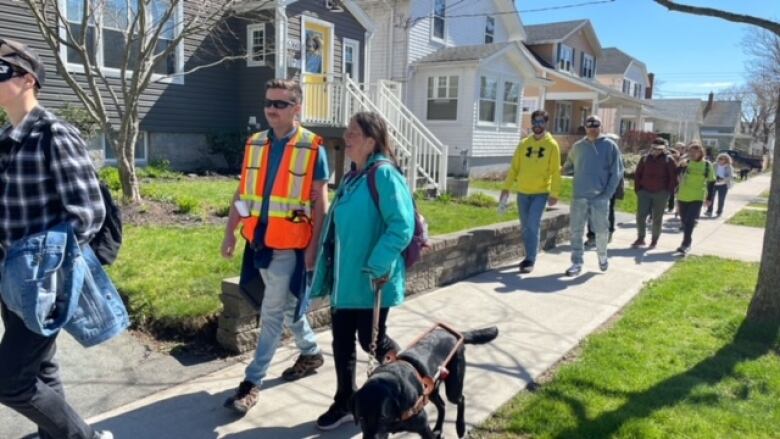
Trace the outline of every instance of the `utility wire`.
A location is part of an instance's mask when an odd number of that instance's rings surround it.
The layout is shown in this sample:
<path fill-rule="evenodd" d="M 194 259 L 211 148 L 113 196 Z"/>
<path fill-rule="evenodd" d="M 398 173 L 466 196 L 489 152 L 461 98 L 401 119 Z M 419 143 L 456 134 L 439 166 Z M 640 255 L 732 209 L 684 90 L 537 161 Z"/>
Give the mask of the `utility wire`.
<path fill-rule="evenodd" d="M 598 0 L 596 1 L 591 1 L 565 5 L 554 6 L 542 8 L 523 10 L 500 11 L 492 13 L 456 14 L 458 15 L 445 15 L 444 19 L 455 18 L 480 17 L 525 13 L 541 12 L 548 11 L 566 9 L 594 5 L 614 3 L 617 0 Z M 413 25 L 424 19 L 430 18 L 434 15 L 430 14 L 412 19 L 410 24 Z M 460 2 L 452 4 L 454 5 L 458 4 L 466 0 L 461 0 Z"/>

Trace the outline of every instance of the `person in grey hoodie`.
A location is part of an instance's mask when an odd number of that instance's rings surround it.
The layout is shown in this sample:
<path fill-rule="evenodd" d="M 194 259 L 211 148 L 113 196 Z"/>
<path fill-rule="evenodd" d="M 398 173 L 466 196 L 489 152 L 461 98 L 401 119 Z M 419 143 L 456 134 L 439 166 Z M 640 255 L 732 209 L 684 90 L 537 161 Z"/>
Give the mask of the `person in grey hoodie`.
<path fill-rule="evenodd" d="M 583 242 L 584 227 L 590 222 L 596 235 L 596 244 L 600 270 L 605 272 L 608 268 L 607 248 L 609 237 L 609 223 L 608 219 L 610 198 L 615 192 L 624 172 L 620 151 L 616 143 L 601 133 L 601 121 L 598 116 L 592 115 L 585 120 L 586 137 L 575 143 L 569 152 L 564 167 L 564 172 L 573 173 L 573 194 L 570 210 L 570 224 L 572 253 L 571 257 L 572 265 L 565 273 L 569 276 L 576 276 L 582 272 L 584 247 Z"/>

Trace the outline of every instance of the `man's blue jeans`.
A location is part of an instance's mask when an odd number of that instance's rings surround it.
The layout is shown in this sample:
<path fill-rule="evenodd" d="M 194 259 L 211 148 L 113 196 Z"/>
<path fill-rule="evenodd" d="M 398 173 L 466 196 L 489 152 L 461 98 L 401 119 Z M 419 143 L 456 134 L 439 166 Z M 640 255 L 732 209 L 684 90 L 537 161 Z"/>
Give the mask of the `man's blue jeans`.
<path fill-rule="evenodd" d="M 609 238 L 609 198 L 590 199 L 578 198 L 572 200 L 570 208 L 570 226 L 572 251 L 571 258 L 572 263 L 579 264 L 583 263 L 584 244 L 583 239 L 584 230 L 590 218 L 590 223 L 596 236 L 596 245 L 599 258 L 606 258 Z"/>
<path fill-rule="evenodd" d="M 296 262 L 295 252 L 291 250 L 284 251 L 274 251 L 270 265 L 265 269 L 260 269 L 260 274 L 263 280 L 265 287 L 261 310 L 261 325 L 260 336 L 254 360 L 250 363 L 245 372 L 246 380 L 259 386 L 266 374 L 271 361 L 280 341 L 284 325 L 289 327 L 294 336 L 296 344 L 302 355 L 314 355 L 320 352 L 315 336 L 304 314 L 298 321 L 292 322 L 298 300 L 289 290 L 290 280 L 294 271 Z"/>
<path fill-rule="evenodd" d="M 541 219 L 550 194 L 518 194 L 517 199 L 523 239 L 525 250 L 525 259 L 533 263 L 537 257 L 540 239 L 540 233 Z"/>

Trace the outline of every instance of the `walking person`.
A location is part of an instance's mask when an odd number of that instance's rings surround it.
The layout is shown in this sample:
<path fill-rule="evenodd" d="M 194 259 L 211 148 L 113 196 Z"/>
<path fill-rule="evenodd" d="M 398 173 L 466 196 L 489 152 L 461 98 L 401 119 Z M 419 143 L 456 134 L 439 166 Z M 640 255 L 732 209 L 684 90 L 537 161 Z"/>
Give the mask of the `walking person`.
<path fill-rule="evenodd" d="M 678 203 L 683 231 L 683 241 L 676 251 L 684 256 L 689 252 L 692 242 L 692 234 L 701 212 L 702 205 L 706 203 L 708 207 L 711 203 L 709 194 L 713 191 L 712 184 L 716 180 L 715 171 L 709 161 L 705 160 L 704 150 L 698 142 L 692 142 L 688 148 L 687 157 L 682 160 L 680 166 L 680 182 L 678 190 Z"/>
<path fill-rule="evenodd" d="M 638 208 L 636 216 L 637 228 L 637 238 L 632 247 L 645 247 L 646 225 L 648 216 L 652 216 L 652 226 L 650 248 L 656 248 L 661 232 L 664 211 L 667 205 L 670 194 L 673 194 L 677 184 L 677 167 L 675 161 L 666 151 L 667 141 L 660 137 L 653 140 L 650 151 L 640 159 L 635 172 L 635 179 L 634 188 L 637 195 Z"/>
<path fill-rule="evenodd" d="M 586 137 L 575 143 L 568 155 L 563 169 L 568 172 L 573 172 L 573 195 L 570 211 L 571 244 L 572 248 L 571 267 L 566 270 L 566 275 L 573 276 L 580 274 L 583 266 L 583 234 L 588 221 L 591 221 L 595 235 L 600 271 L 608 270 L 608 258 L 607 251 L 609 236 L 609 202 L 616 190 L 624 172 L 620 152 L 616 143 L 601 133 L 601 121 L 598 116 L 592 115 L 585 120 Z"/>
<path fill-rule="evenodd" d="M 233 199 L 221 251 L 224 258 L 232 258 L 236 244 L 235 229 L 242 223 L 241 234 L 247 242 L 243 257 L 240 285 L 251 299 L 262 289 L 260 304 L 261 330 L 255 357 L 245 370 L 245 376 L 233 396 L 226 401 L 227 405 L 243 415 L 258 402 L 260 387 L 282 336 L 283 326 L 289 326 L 300 354 L 294 364 L 282 372 L 282 380 L 291 381 L 310 375 L 323 365 L 324 360 L 305 314 L 306 271 L 313 270 L 321 226 L 328 205 L 327 188 L 329 172 L 322 138 L 297 124 L 296 119 L 301 114 L 302 92 L 299 82 L 291 80 L 271 80 L 266 85 L 264 110 L 270 129 L 252 135 L 247 141 L 240 183 Z"/>
<path fill-rule="evenodd" d="M 709 203 L 706 213 L 708 217 L 712 217 L 713 213 L 715 195 L 717 195 L 718 206 L 716 213 L 716 218 L 722 215 L 725 203 L 725 199 L 729 189 L 732 184 L 734 176 L 734 171 L 732 163 L 732 158 L 726 153 L 718 154 L 715 168 L 716 180 L 714 184 L 714 190 Z"/>
<path fill-rule="evenodd" d="M 110 439 L 114 436 L 108 431 L 95 431 L 66 401 L 58 363 L 55 358 L 57 336 L 60 328 L 48 328 L 52 320 L 59 321 L 59 316 L 71 314 L 71 306 L 63 304 L 71 280 L 83 275 L 87 280 L 91 275 L 76 259 L 100 266 L 86 243 L 100 230 L 106 214 L 97 176 L 83 140 L 77 130 L 40 106 L 36 96 L 45 82 L 45 68 L 37 54 L 21 43 L 0 39 L 0 106 L 7 114 L 10 125 L 0 130 L 0 264 L 3 290 L 0 311 L 5 329 L 0 346 L 0 403 L 22 414 L 37 425 L 39 439 Z M 79 300 L 81 322 L 89 321 L 93 339 L 86 345 L 85 339 L 77 338 L 84 346 L 94 345 L 122 332 L 128 325 L 127 314 L 116 291 L 103 291 L 101 279 L 93 278 L 89 288 L 99 289 L 89 309 L 81 305 L 87 294 L 82 290 Z M 42 239 L 58 234 L 57 229 L 68 235 L 68 248 L 44 245 L 50 259 L 62 257 L 61 268 L 47 280 L 34 281 L 30 278 L 47 278 L 44 273 L 30 274 L 19 269 L 37 270 L 33 267 L 13 262 L 24 257 L 41 265 Z M 44 322 L 33 322 L 14 305 L 13 297 L 39 294 L 35 306 L 44 303 L 46 288 L 56 288 Z M 71 235 L 79 243 L 78 249 L 71 250 Z M 86 331 L 76 321 L 62 325 L 72 324 Z M 35 251 L 35 258 L 24 253 Z"/>
<path fill-rule="evenodd" d="M 677 142 L 673 148 L 670 148 L 669 152 L 675 164 L 675 169 L 678 169 L 679 164 L 681 159 L 682 153 L 681 151 L 685 149 L 685 144 L 681 142 Z M 676 203 L 676 188 L 679 181 L 677 174 L 675 174 L 675 191 L 670 194 L 667 207 L 667 212 L 670 213 L 674 212 L 677 218 Z"/>
<path fill-rule="evenodd" d="M 354 169 L 343 178 L 323 228 L 323 237 L 311 288 L 313 297 L 330 296 L 334 359 L 336 371 L 337 385 L 333 403 L 315 422 L 320 430 L 331 430 L 352 419 L 349 402 L 356 389 L 356 337 L 362 349 L 381 362 L 389 351 L 398 352 L 399 346 L 385 333 L 389 308 L 402 304 L 405 296 L 406 274 L 404 251 L 411 241 L 415 228 L 415 212 L 412 197 L 403 175 L 399 172 L 384 120 L 377 113 L 361 112 L 353 116 L 344 135 L 346 155 L 352 160 Z M 381 288 L 375 352 L 371 352 L 373 311 L 375 296 L 374 291 Z"/>
<path fill-rule="evenodd" d="M 542 215 L 546 205 L 554 206 L 557 202 L 561 184 L 560 165 L 560 150 L 555 138 L 545 129 L 550 116 L 545 110 L 535 110 L 531 116 L 533 134 L 523 139 L 516 149 L 500 198 L 501 203 L 506 203 L 510 190 L 516 192 L 525 252 L 525 256 L 519 267 L 520 273 L 531 273 L 534 267 L 539 246 Z"/>

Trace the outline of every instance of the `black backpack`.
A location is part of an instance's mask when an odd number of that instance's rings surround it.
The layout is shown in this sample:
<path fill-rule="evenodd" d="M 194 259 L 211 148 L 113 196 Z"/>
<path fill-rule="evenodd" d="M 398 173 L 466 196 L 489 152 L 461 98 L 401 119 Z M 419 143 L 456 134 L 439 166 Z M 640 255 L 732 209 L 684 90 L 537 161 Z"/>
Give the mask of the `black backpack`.
<path fill-rule="evenodd" d="M 117 258 L 122 242 L 122 224 L 121 211 L 112 198 L 110 189 L 106 183 L 100 180 L 100 191 L 105 206 L 106 214 L 105 220 L 99 230 L 93 237 L 89 243 L 96 256 L 102 265 L 111 265 Z"/>
<path fill-rule="evenodd" d="M 108 186 L 104 181 L 99 180 L 99 187 L 106 213 L 104 221 L 101 227 L 92 238 L 89 243 L 99 262 L 103 265 L 110 265 L 117 259 L 122 242 L 122 222 L 121 211 L 114 201 Z M 47 164 L 51 163 L 51 152 L 48 148 L 44 148 Z M 47 139 L 48 142 L 49 148 L 51 144 L 50 139 Z"/>

